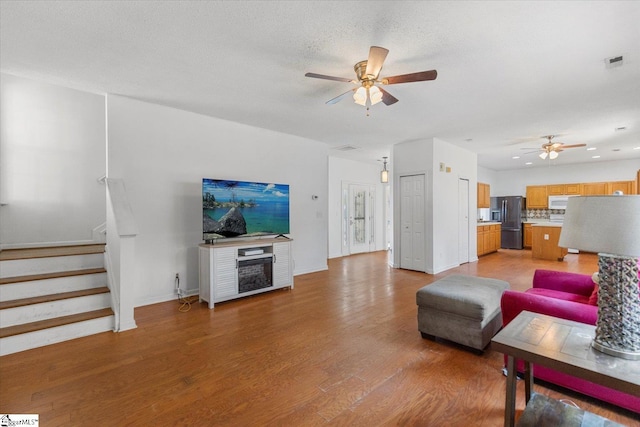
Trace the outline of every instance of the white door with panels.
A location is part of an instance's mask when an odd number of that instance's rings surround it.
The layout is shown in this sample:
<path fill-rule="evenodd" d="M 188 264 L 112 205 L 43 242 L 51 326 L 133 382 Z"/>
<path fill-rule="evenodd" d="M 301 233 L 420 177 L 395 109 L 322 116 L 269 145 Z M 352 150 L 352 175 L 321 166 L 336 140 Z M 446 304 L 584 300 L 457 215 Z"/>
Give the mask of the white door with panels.
<path fill-rule="evenodd" d="M 421 271 L 426 271 L 426 238 L 425 234 L 426 230 L 425 205 L 425 174 L 420 175 L 400 176 L 400 183 L 400 268 Z"/>

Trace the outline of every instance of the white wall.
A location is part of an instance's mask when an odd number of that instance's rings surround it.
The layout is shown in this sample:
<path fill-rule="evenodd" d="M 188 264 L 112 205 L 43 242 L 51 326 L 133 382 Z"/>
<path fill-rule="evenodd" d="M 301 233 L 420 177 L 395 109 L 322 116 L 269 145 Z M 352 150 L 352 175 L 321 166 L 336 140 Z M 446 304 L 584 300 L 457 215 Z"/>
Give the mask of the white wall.
<path fill-rule="evenodd" d="M 84 243 L 92 241 L 94 228 L 102 226 L 106 220 L 106 188 L 96 180 L 105 175 L 105 96 L 87 93 L 5 74 L 0 74 L 0 202 L 7 205 L 0 207 L 0 245 L 4 247 L 52 244 Z"/>
<path fill-rule="evenodd" d="M 425 207 L 427 216 L 425 237 L 426 251 L 426 272 L 434 274 L 459 265 L 458 230 L 459 220 L 458 201 L 459 179 L 467 179 L 469 183 L 469 207 L 468 212 L 470 224 L 468 236 L 469 254 L 469 261 L 477 260 L 477 238 L 475 224 L 477 200 L 477 155 L 440 139 L 435 138 L 431 140 L 409 142 L 393 145 L 394 179 L 394 218 L 400 218 L 400 204 L 399 177 L 416 174 L 425 174 L 426 181 Z M 394 227 L 394 244 L 393 265 L 400 266 L 399 242 L 400 234 L 397 221 Z M 442 163 L 446 171 L 440 172 L 440 163 Z"/>
<path fill-rule="evenodd" d="M 543 167 L 520 170 L 494 172 L 495 180 L 491 184 L 491 196 L 526 195 L 526 185 L 538 185 L 572 183 L 635 180 L 637 172 L 640 168 L 640 160 L 634 159 L 621 161 L 597 162 L 583 164 Z"/>
<path fill-rule="evenodd" d="M 380 181 L 380 173 L 383 164 L 377 165 L 336 157 L 329 157 L 328 186 L 328 208 L 329 216 L 328 220 L 329 236 L 329 258 L 332 258 L 349 255 L 348 253 L 343 253 L 342 236 L 342 183 L 361 184 L 375 186 L 376 190 L 375 199 L 375 250 L 383 250 L 386 246 L 384 239 L 384 215 L 383 208 L 384 198 L 383 185 Z"/>
<path fill-rule="evenodd" d="M 469 250 L 469 261 L 477 260 L 477 236 L 476 227 L 477 193 L 477 155 L 469 151 L 434 137 L 433 176 L 433 238 L 431 243 L 433 247 L 433 274 L 441 272 L 460 265 L 458 241 L 459 233 L 459 179 L 467 179 L 469 183 L 469 206 L 468 210 L 469 228 L 468 240 Z M 440 172 L 440 163 L 444 163 L 446 168 L 450 168 L 451 172 Z"/>
<path fill-rule="evenodd" d="M 201 178 L 213 178 L 290 184 L 291 212 L 291 235 L 293 241 L 294 275 L 326 269 L 327 249 L 328 149 L 326 145 L 315 141 L 252 127 L 118 96 L 108 95 L 107 100 L 108 124 L 108 177 L 123 179 L 139 230 L 136 241 L 137 273 L 136 305 L 143 305 L 174 298 L 174 277 L 179 272 L 184 290 L 198 288 L 197 245 L 202 242 L 201 195 Z M 312 200 L 312 195 L 318 195 L 318 200 Z"/>

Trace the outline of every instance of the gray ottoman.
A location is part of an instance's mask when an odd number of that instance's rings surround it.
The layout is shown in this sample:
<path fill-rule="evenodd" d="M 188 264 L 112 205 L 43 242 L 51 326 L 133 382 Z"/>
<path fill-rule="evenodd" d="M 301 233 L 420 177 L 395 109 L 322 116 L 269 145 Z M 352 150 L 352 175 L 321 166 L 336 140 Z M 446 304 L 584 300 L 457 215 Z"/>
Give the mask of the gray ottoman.
<path fill-rule="evenodd" d="M 509 288 L 509 283 L 505 281 L 494 279 L 460 275 L 451 275 L 423 287 L 417 291 L 416 300 L 418 307 L 418 328 L 424 338 L 440 337 L 481 351 L 487 346 L 491 339 L 502 327 L 502 318 L 500 306 L 501 297 L 504 291 Z"/>

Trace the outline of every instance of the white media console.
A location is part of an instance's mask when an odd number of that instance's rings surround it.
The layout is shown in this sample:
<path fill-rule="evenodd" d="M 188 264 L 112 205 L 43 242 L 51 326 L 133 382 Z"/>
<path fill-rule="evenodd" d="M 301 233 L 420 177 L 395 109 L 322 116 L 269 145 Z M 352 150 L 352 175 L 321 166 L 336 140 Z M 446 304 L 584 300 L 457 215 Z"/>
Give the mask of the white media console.
<path fill-rule="evenodd" d="M 291 239 L 281 238 L 271 238 L 240 241 L 229 241 L 213 244 L 199 244 L 199 300 L 207 302 L 211 310 L 215 303 L 273 290 L 294 286 L 291 247 Z"/>

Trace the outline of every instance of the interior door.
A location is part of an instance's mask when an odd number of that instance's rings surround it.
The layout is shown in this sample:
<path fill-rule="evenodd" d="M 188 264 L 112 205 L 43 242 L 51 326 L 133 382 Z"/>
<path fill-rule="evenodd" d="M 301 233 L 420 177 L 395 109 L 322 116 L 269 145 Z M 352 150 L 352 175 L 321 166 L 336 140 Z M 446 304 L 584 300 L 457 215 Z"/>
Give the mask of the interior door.
<path fill-rule="evenodd" d="M 406 269 L 421 271 L 426 271 L 426 259 L 425 254 L 426 248 L 425 233 L 426 229 L 425 222 L 425 176 L 423 175 L 400 176 L 400 224 L 401 228 L 400 243 L 400 267 Z"/>
<path fill-rule="evenodd" d="M 459 214 L 459 229 L 458 233 L 459 255 L 459 263 L 461 264 L 469 262 L 469 181 L 465 179 L 459 179 L 458 204 Z"/>
<path fill-rule="evenodd" d="M 346 222 L 348 241 L 348 253 L 351 254 L 369 252 L 375 249 L 375 187 L 361 184 L 348 184 L 348 191 L 347 220 Z"/>

